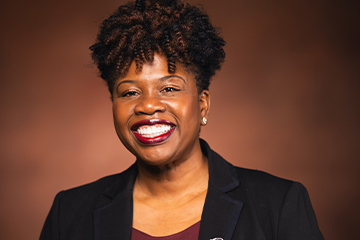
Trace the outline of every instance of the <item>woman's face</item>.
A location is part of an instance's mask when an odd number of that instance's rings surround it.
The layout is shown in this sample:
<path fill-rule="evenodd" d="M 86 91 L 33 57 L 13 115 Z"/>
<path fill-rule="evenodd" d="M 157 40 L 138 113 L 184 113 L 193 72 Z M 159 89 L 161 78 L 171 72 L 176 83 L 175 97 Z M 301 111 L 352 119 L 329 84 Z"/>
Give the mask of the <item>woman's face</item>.
<path fill-rule="evenodd" d="M 210 101 L 209 91 L 204 90 L 199 96 L 196 86 L 193 74 L 185 71 L 177 64 L 175 74 L 169 74 L 167 61 L 165 57 L 161 55 L 155 54 L 153 62 L 144 64 L 141 72 L 136 72 L 136 63 L 132 63 L 126 75 L 115 82 L 113 97 L 113 111 L 114 123 L 117 134 L 125 147 L 137 157 L 137 159 L 151 165 L 164 165 L 176 161 L 183 161 L 191 157 L 197 151 L 201 151 L 199 145 L 199 135 L 202 118 L 207 117 Z"/>

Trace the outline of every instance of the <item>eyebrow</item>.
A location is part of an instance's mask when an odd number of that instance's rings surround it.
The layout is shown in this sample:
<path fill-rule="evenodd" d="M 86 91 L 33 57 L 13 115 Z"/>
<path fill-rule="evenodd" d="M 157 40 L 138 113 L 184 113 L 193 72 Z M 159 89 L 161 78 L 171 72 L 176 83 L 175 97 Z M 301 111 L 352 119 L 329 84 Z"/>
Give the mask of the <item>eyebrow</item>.
<path fill-rule="evenodd" d="M 158 79 L 158 80 L 163 81 L 165 81 L 170 78 L 178 78 L 185 82 L 186 83 L 185 79 L 180 76 L 176 75 L 167 75 L 169 76 L 165 76 Z M 133 84 L 134 84 L 138 81 L 134 80 L 124 80 L 120 82 L 116 87 L 117 88 L 122 84 L 126 83 Z"/>
<path fill-rule="evenodd" d="M 183 80 L 185 84 L 186 83 L 185 79 L 180 76 L 176 75 L 168 75 L 170 76 L 166 76 L 159 79 L 160 81 L 164 81 L 170 78 L 178 78 L 182 80 L 182 82 Z"/>

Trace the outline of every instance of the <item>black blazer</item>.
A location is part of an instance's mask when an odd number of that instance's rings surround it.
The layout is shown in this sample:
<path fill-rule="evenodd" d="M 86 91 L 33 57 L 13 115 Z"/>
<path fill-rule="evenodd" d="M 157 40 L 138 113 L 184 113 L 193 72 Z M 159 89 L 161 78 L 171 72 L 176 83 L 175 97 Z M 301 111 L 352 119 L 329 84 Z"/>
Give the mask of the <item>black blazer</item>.
<path fill-rule="evenodd" d="M 209 185 L 201 220 L 199 240 L 209 240 L 217 237 L 226 240 L 324 240 L 318 227 L 315 215 L 310 202 L 308 194 L 304 186 L 298 183 L 278 178 L 264 172 L 235 167 L 226 161 L 211 149 L 205 141 L 200 140 L 203 153 L 209 158 Z M 42 230 L 40 240 L 131 240 L 133 203 L 132 198 L 133 185 L 137 174 L 137 166 L 135 164 L 122 173 L 106 177 L 89 184 L 58 193 Z"/>

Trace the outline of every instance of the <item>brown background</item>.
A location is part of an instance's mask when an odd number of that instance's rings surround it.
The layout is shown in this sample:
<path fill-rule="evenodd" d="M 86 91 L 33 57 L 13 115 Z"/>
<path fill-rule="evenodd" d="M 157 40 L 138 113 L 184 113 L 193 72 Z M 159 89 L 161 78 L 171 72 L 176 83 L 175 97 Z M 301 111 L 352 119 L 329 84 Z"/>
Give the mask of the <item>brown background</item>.
<path fill-rule="evenodd" d="M 227 58 L 222 70 L 216 76 L 211 86 L 212 102 L 209 123 L 202 131 L 202 137 L 208 141 L 213 148 L 231 162 L 240 166 L 264 170 L 279 176 L 302 182 L 309 191 L 321 230 L 327 240 L 344 239 L 357 239 L 359 226 L 360 140 L 360 89 L 360 36 L 359 1 L 296 0 L 280 1 L 252 0 L 232 1 L 195 0 L 191 3 L 202 3 L 212 18 L 214 25 L 222 27 L 222 34 L 226 41 Z M 103 176 L 122 171 L 135 160 L 126 150 L 117 138 L 112 123 L 111 104 L 106 87 L 91 64 L 88 48 L 94 41 L 99 23 L 124 1 L 107 0 L 45 1 L 8 0 L 0 2 L 0 101 L 1 107 L 0 172 L 0 240 L 37 239 L 55 194 L 59 191 L 95 180 Z"/>

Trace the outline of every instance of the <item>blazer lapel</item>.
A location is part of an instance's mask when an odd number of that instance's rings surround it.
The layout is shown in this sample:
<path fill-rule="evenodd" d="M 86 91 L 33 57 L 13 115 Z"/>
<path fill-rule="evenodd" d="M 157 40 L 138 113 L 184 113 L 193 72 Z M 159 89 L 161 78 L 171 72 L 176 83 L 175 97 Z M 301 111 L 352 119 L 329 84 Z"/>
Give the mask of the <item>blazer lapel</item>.
<path fill-rule="evenodd" d="M 199 236 L 199 240 L 208 240 L 216 238 L 221 238 L 225 240 L 230 240 L 233 234 L 241 212 L 244 203 L 243 202 L 230 197 L 227 193 L 239 187 L 240 183 L 234 167 L 220 156 L 211 150 L 205 141 L 201 140 L 200 139 L 202 148 L 204 154 L 207 154 L 209 161 L 209 186 L 202 215 Z"/>
<path fill-rule="evenodd" d="M 126 240 L 131 240 L 133 209 L 133 202 L 132 198 L 133 186 L 137 173 L 137 167 L 135 163 L 123 174 L 119 180 L 105 189 L 103 193 L 105 198 L 107 198 L 107 202 L 100 207 L 94 210 L 94 240 L 117 240 L 121 239 Z"/>

